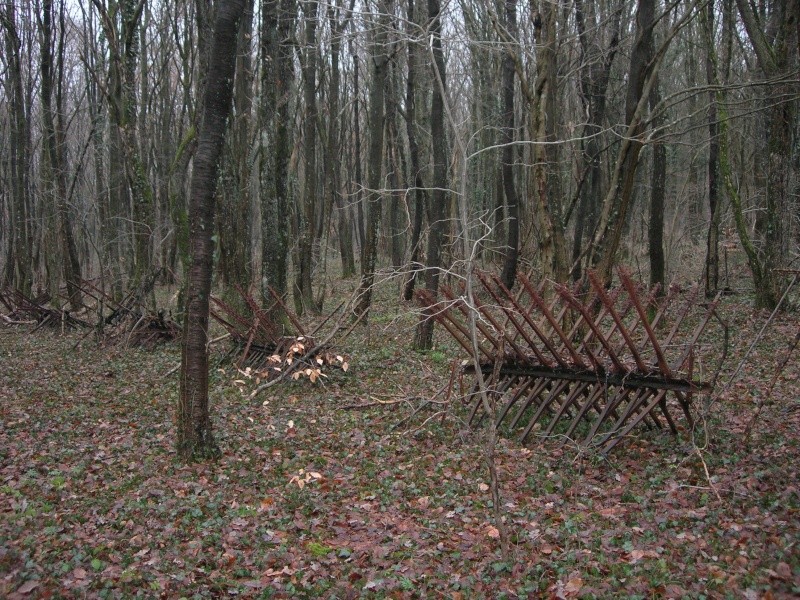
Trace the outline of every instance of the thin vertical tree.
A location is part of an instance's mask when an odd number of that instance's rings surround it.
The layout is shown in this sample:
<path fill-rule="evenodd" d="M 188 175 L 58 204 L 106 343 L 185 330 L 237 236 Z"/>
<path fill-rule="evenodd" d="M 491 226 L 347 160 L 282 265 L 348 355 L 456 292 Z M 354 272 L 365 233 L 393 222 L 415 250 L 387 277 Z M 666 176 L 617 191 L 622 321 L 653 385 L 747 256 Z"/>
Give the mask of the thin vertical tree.
<path fill-rule="evenodd" d="M 501 143 L 503 144 L 501 162 L 502 185 L 508 217 L 506 242 L 502 278 L 506 288 L 512 289 L 515 282 L 519 253 L 519 202 L 514 179 L 515 145 L 515 76 L 516 72 L 515 61 L 516 52 L 510 50 L 504 53 L 502 60 L 502 96 L 503 102 Z M 518 37 L 517 26 L 516 0 L 504 0 L 504 23 L 509 39 L 506 44 L 517 44 Z"/>
<path fill-rule="evenodd" d="M 31 222 L 30 174 L 31 136 L 30 107 L 24 90 L 23 81 L 22 41 L 18 32 L 15 2 L 10 2 L 0 9 L 0 21 L 5 32 L 5 49 L 8 71 L 4 78 L 5 92 L 9 102 L 10 128 L 8 157 L 11 192 L 10 210 L 13 227 L 9 234 L 9 240 L 6 267 L 3 276 L 3 283 L 20 290 L 23 294 L 30 295 L 33 282 L 33 260 Z"/>
<path fill-rule="evenodd" d="M 442 253 L 448 197 L 448 149 L 445 128 L 445 107 L 447 88 L 446 70 L 442 40 L 441 4 L 439 0 L 428 0 L 428 12 L 433 85 L 430 114 L 433 172 L 432 184 L 433 189 L 430 195 L 429 222 L 426 269 L 426 289 L 434 298 L 438 296 L 439 283 L 442 266 Z M 413 346 L 419 350 L 429 350 L 433 344 L 434 321 L 431 308 L 423 311 L 417 326 Z"/>
<path fill-rule="evenodd" d="M 382 1 L 377 2 L 375 18 L 375 29 L 371 52 L 372 56 L 372 79 L 370 83 L 368 123 L 369 133 L 369 144 L 367 194 L 367 222 L 361 256 L 361 278 L 356 313 L 359 317 L 370 309 L 377 260 L 378 240 L 378 229 L 381 219 L 381 180 L 384 150 L 385 110 L 385 91 L 388 75 L 389 52 L 388 41 L 390 1 Z"/>
<path fill-rule="evenodd" d="M 215 194 L 228 117 L 231 109 L 236 62 L 237 34 L 245 0 L 220 0 L 217 5 L 212 47 L 203 103 L 203 115 L 194 162 L 190 194 L 190 265 L 188 271 L 178 413 L 177 452 L 182 460 L 189 461 L 213 457 L 220 453 L 213 435 L 209 411 L 208 384 L 208 334 L 209 304 L 213 266 L 213 234 L 215 213 Z"/>
<path fill-rule="evenodd" d="M 797 54 L 798 38 L 798 21 L 800 17 L 800 0 L 779 0 L 770 4 L 768 13 L 758 17 L 751 4 L 745 0 L 736 0 L 736 4 L 756 56 L 758 67 L 764 80 L 770 82 L 770 92 L 764 95 L 763 108 L 766 119 L 766 163 L 764 205 L 754 221 L 758 244 L 751 243 L 746 228 L 742 227 L 743 220 L 737 215 L 736 222 L 740 240 L 746 251 L 755 289 L 755 304 L 757 308 L 774 309 L 782 292 L 779 275 L 775 271 L 780 265 L 788 250 L 787 222 L 791 213 L 791 180 L 794 162 L 793 155 L 799 151 L 792 144 L 796 126 L 795 107 L 798 87 L 796 72 L 792 71 L 792 56 Z M 742 207 L 733 207 L 740 212 Z"/>
<path fill-rule="evenodd" d="M 302 4 L 304 17 L 303 24 L 305 34 L 302 52 L 301 68 L 303 80 L 304 117 L 303 122 L 303 191 L 302 204 L 297 212 L 298 222 L 298 239 L 295 269 L 294 297 L 296 313 L 301 314 L 306 310 L 317 313 L 319 309 L 314 299 L 312 283 L 312 273 L 314 265 L 315 228 L 316 214 L 318 209 L 317 196 L 317 120 L 318 116 L 317 99 L 317 81 L 318 59 L 317 36 L 317 17 L 319 6 L 318 0 L 304 0 Z"/>
<path fill-rule="evenodd" d="M 81 278 L 81 269 L 74 237 L 69 205 L 65 149 L 66 145 L 65 135 L 63 98 L 65 17 L 63 1 L 58 4 L 58 27 L 54 28 L 55 8 L 52 0 L 43 0 L 39 20 L 40 42 L 41 102 L 42 108 L 43 148 L 48 167 L 42 170 L 46 187 L 55 201 L 55 211 L 57 222 L 62 274 L 67 290 L 70 307 L 76 311 L 82 307 Z"/>
<path fill-rule="evenodd" d="M 287 265 L 289 246 L 288 224 L 289 202 L 288 172 L 291 150 L 290 104 L 294 78 L 293 59 L 294 44 L 292 37 L 296 15 L 296 0 L 264 0 L 261 5 L 260 94 L 258 110 L 259 180 L 261 207 L 261 293 L 263 306 L 270 306 L 275 304 L 270 293 L 270 288 L 284 300 L 288 292 Z M 273 318 L 282 319 L 281 311 L 276 308 Z"/>

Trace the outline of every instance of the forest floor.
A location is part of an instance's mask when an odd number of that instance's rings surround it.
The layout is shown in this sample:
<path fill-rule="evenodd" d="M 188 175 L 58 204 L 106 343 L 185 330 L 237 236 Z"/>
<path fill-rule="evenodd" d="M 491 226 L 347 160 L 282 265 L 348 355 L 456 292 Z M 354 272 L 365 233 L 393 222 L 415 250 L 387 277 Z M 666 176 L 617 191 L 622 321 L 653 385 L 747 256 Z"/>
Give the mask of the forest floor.
<path fill-rule="evenodd" d="M 515 440 L 501 440 L 496 454 L 504 513 L 511 536 L 511 560 L 501 556 L 481 435 L 467 427 L 462 403 L 419 405 L 447 385 L 452 360 L 458 357 L 442 336 L 439 350 L 421 355 L 408 349 L 415 316 L 396 302 L 396 288 L 388 284 L 379 292 L 369 327 L 360 327 L 335 350 L 349 358 L 349 371 L 330 369 L 325 380 L 282 383 L 248 401 L 234 380 L 242 378 L 230 365 L 214 365 L 211 395 L 213 424 L 223 456 L 216 462 L 186 466 L 176 461 L 174 416 L 177 395 L 180 349 L 174 344 L 151 351 L 97 346 L 89 336 L 76 347 L 81 336 L 0 326 L 0 598 L 127 597 L 532 598 L 786 598 L 800 595 L 800 348 L 788 362 L 747 443 L 743 432 L 800 323 L 797 312 L 776 316 L 726 395 L 714 400 L 696 436 L 638 432 L 605 458 L 567 446 L 561 450 L 545 441 L 524 448 Z M 724 386 L 769 315 L 747 308 L 740 297 L 725 300 L 721 312 L 731 327 L 731 348 L 719 386 Z"/>

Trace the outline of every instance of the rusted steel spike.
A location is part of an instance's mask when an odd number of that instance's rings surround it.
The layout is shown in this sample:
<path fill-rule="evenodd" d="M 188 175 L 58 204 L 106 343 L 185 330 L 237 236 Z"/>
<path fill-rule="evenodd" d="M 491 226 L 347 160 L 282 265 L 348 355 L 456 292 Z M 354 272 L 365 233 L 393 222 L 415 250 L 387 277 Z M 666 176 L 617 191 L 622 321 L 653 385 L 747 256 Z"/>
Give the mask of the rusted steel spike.
<path fill-rule="evenodd" d="M 691 394 L 685 394 L 682 392 L 675 391 L 674 394 L 677 399 L 680 406 L 687 420 L 688 426 L 691 430 L 694 426 L 694 422 L 691 413 L 690 408 L 690 404 Z"/>
<path fill-rule="evenodd" d="M 522 378 L 522 383 L 516 389 L 508 401 L 503 407 L 497 417 L 496 424 L 498 427 L 511 408 L 519 399 L 534 383 L 536 379 L 532 377 Z"/>
<path fill-rule="evenodd" d="M 626 328 L 629 335 L 635 346 L 641 355 L 644 351 L 639 344 L 636 344 L 636 340 L 634 339 L 634 335 L 639 324 L 638 316 L 634 316 L 631 320 L 633 322 L 627 322 L 629 314 L 633 308 L 633 304 L 628 297 L 623 307 L 618 313 L 623 323 L 626 323 Z M 617 347 L 614 349 L 619 355 L 628 345 L 623 336 L 622 343 Z M 616 323 L 613 323 L 607 335 L 610 341 L 613 335 L 618 329 Z M 648 372 L 651 369 L 646 365 Z"/>
<path fill-rule="evenodd" d="M 543 335 L 538 328 L 521 309 L 509 291 L 498 278 L 495 281 L 506 296 L 509 301 L 512 305 L 513 309 L 508 308 L 483 273 L 478 273 L 479 278 L 484 287 L 495 300 L 519 333 L 526 341 L 539 362 L 544 366 L 552 367 L 553 363 L 542 354 L 534 340 L 526 332 L 523 324 L 519 323 L 514 316 L 515 311 L 522 314 L 523 317 L 533 329 L 536 334 L 552 353 L 559 365 L 566 368 L 568 365 L 561 359 L 559 355 Z"/>
<path fill-rule="evenodd" d="M 539 362 L 548 366 L 553 365 L 542 355 L 537 346 L 514 316 L 514 312 L 507 307 L 488 281 L 484 272 L 477 271 L 476 273 L 485 290 L 489 293 L 506 316 L 506 323 L 512 323 L 515 334 L 514 339 L 522 337 Z M 517 310 L 519 307 L 514 298 L 509 295 L 509 299 Z M 525 359 L 526 361 L 530 358 L 526 355 Z"/>
<path fill-rule="evenodd" d="M 250 330 L 247 342 L 238 362 L 238 367 L 241 368 L 243 362 L 247 357 L 251 347 L 257 329 L 254 325 Z"/>
<path fill-rule="evenodd" d="M 720 294 L 718 293 L 713 302 L 708 306 L 704 317 L 696 328 L 691 338 L 686 346 L 686 349 L 681 357 L 672 367 L 674 371 L 679 371 L 690 356 L 692 356 L 694 346 L 696 343 L 711 319 L 719 302 Z"/>
<path fill-rule="evenodd" d="M 472 356 L 473 349 L 469 334 L 463 326 L 450 313 L 450 307 L 444 307 L 439 310 L 434 311 L 433 318 L 443 326 L 451 335 L 464 349 L 468 355 Z M 422 303 L 431 308 L 437 304 L 428 290 L 419 289 L 415 292 Z M 493 354 L 489 351 L 479 341 L 478 348 L 485 359 L 490 361 L 493 360 Z"/>
<path fill-rule="evenodd" d="M 645 302 L 639 301 L 646 313 L 648 307 L 652 306 L 655 312 L 652 321 L 648 319 L 642 319 L 642 321 L 647 323 L 651 330 L 654 331 L 663 315 L 665 314 L 667 305 L 672 301 L 672 289 L 665 298 L 658 299 L 658 293 L 660 289 L 660 284 L 655 284 L 648 292 Z M 640 337 L 638 346 L 641 352 L 645 353 L 650 342 L 650 339 L 645 331 L 644 337 Z M 639 288 L 634 283 L 634 289 L 638 291 Z"/>
<path fill-rule="evenodd" d="M 557 284 L 556 288 L 557 292 L 581 314 L 587 324 L 597 336 L 598 340 L 605 350 L 609 358 L 619 372 L 625 372 L 628 370 L 616 355 L 613 349 L 608 342 L 583 305 L 563 286 Z"/>
<path fill-rule="evenodd" d="M 618 287 L 605 292 L 611 302 L 607 306 L 595 289 L 594 302 L 599 302 L 602 309 L 598 314 L 598 318 L 594 320 L 598 325 L 602 322 L 615 306 L 623 289 Z M 608 328 L 604 333 L 604 337 L 613 348 L 613 339 L 614 335 L 619 329 L 618 323 L 612 318 L 612 322 Z M 623 324 L 632 306 L 629 298 L 624 304 L 621 310 L 617 312 Z M 615 353 L 618 355 L 629 347 L 624 337 L 620 346 L 614 348 Z M 636 324 L 627 328 L 629 333 L 635 330 Z M 590 337 L 586 346 L 594 340 L 590 331 Z M 591 302 L 583 306 L 591 306 Z"/>
<path fill-rule="evenodd" d="M 637 423 L 646 417 L 649 410 L 643 415 L 639 414 L 639 409 L 642 404 L 648 401 L 649 398 L 657 394 L 657 390 L 650 389 L 645 391 L 638 390 L 635 396 L 626 406 L 614 424 L 610 429 L 606 437 L 610 437 L 615 432 L 621 429 L 632 417 L 636 417 Z M 601 444 L 606 440 L 604 439 L 599 443 Z"/>
<path fill-rule="evenodd" d="M 469 331 L 464 324 L 456 321 L 450 313 L 450 310 L 453 305 L 469 320 L 469 310 L 462 299 L 456 298 L 448 286 L 441 289 L 443 296 L 452 303 L 448 309 L 446 314 L 451 321 L 458 326 L 467 340 L 471 340 L 471 336 Z M 482 323 L 480 319 L 475 319 L 475 323 L 477 328 L 483 335 L 495 348 L 497 359 L 502 359 L 505 355 L 505 350 L 502 344 L 496 339 L 497 336 L 492 332 Z M 489 356 L 490 360 L 494 358 Z"/>
<path fill-rule="evenodd" d="M 606 293 L 602 283 L 598 279 L 596 274 L 590 270 L 589 275 L 590 283 L 595 289 L 600 299 L 608 308 L 609 313 L 616 324 L 618 330 L 622 336 L 636 364 L 638 370 L 645 374 L 648 370 L 637 349 L 624 323 L 614 307 L 614 304 Z M 631 296 L 629 292 L 629 298 L 635 303 L 635 293 Z"/>
<path fill-rule="evenodd" d="M 658 365 L 662 375 L 667 378 L 672 378 L 672 372 L 668 365 L 657 338 L 648 321 L 646 313 L 639 300 L 633 283 L 628 272 L 624 269 L 620 268 L 618 272 L 621 281 L 631 299 L 646 332 L 656 356 Z"/>
<path fill-rule="evenodd" d="M 530 298 L 546 318 L 552 329 L 561 341 L 564 348 L 569 354 L 575 367 L 586 368 L 586 364 L 576 350 L 569 339 L 564 333 L 560 326 L 540 295 L 526 278 L 522 277 L 520 279 Z M 554 356 L 561 366 L 565 366 L 560 354 L 552 345 L 548 336 L 543 333 L 527 313 L 523 316 L 534 331 Z M 495 276 L 495 281 L 508 296 L 510 293 L 500 279 Z"/>
<path fill-rule="evenodd" d="M 239 324 L 243 331 L 237 330 L 240 335 L 244 335 L 244 332 L 249 331 L 251 325 L 249 320 L 241 315 L 229 305 L 221 300 L 211 295 L 211 302 L 218 306 L 232 321 Z"/>
<path fill-rule="evenodd" d="M 518 288 L 516 299 L 517 304 L 522 308 L 522 299 L 523 293 L 527 293 L 528 288 L 534 287 L 529 278 L 521 272 L 518 272 L 517 279 L 524 284 Z M 542 296 L 546 287 L 547 287 L 548 282 L 546 279 L 541 281 L 536 291 Z M 526 311 L 529 317 L 531 315 L 533 306 L 530 310 Z M 524 285 L 526 281 L 528 285 Z"/>
<path fill-rule="evenodd" d="M 678 316 L 674 319 L 673 326 L 666 338 L 662 343 L 662 347 L 669 347 L 678 331 L 683 321 L 689 313 L 699 293 L 699 286 L 695 285 L 687 296 L 687 300 L 680 311 Z"/>
<path fill-rule="evenodd" d="M 575 333 L 577 324 L 573 325 L 572 329 L 569 333 L 565 333 L 561 326 L 568 311 L 571 310 L 569 304 L 560 300 L 561 297 L 557 294 L 553 294 L 553 298 L 548 307 L 544 297 L 544 285 L 539 286 L 538 290 L 533 286 L 528 278 L 522 279 L 522 284 L 538 309 L 544 316 L 563 344 L 576 366 L 586 368 L 586 364 L 579 352 L 572 342 L 572 337 Z M 576 293 L 578 288 L 576 282 L 571 292 L 573 296 Z M 559 310 L 557 315 L 553 312 L 557 306 Z"/>
<path fill-rule="evenodd" d="M 536 382 L 536 384 L 525 397 L 525 400 L 517 411 L 510 425 L 512 429 L 517 426 L 522 416 L 531 404 L 539 398 L 541 394 L 550 389 L 555 380 L 542 378 Z"/>
<path fill-rule="evenodd" d="M 577 384 L 570 392 L 565 399 L 558 411 L 552 418 L 548 427 L 545 432 L 545 436 L 550 436 L 558 422 L 581 395 L 585 395 L 586 391 L 593 385 L 592 382 L 577 382 Z"/>
<path fill-rule="evenodd" d="M 576 351 L 587 354 L 595 370 L 601 374 L 605 371 L 605 367 L 600 361 L 592 350 L 590 346 L 593 341 L 597 337 L 594 330 L 591 325 L 592 321 L 572 307 L 573 312 L 577 312 L 580 318 L 576 319 L 572 329 L 568 335 L 570 339 L 575 335 L 585 321 L 590 329 L 584 336 Z M 593 322 L 598 328 L 605 318 L 607 313 L 607 307 L 601 302 L 601 307 Z M 583 304 L 576 298 L 574 292 L 571 295 L 579 306 L 589 306 L 593 303 L 598 300 L 596 293 L 593 291 L 589 303 Z M 615 301 L 620 290 L 615 289 L 610 292 L 611 299 Z M 613 333 L 615 326 L 613 323 L 607 334 L 608 335 Z M 566 302 L 563 304 L 572 306 L 570 303 Z"/>
<path fill-rule="evenodd" d="M 539 406 L 533 417 L 532 417 L 520 438 L 520 443 L 524 444 L 528 436 L 539 419 L 543 414 L 565 389 L 567 389 L 572 382 L 568 380 L 561 380 L 553 387 L 547 397 Z"/>
<path fill-rule="evenodd" d="M 218 313 L 212 309 L 210 309 L 210 315 L 222 325 L 231 335 L 236 337 L 240 337 L 239 330 L 230 323 Z"/>
<path fill-rule="evenodd" d="M 570 440 L 572 434 L 576 428 L 583 420 L 590 409 L 594 408 L 598 415 L 601 414 L 601 410 L 597 408 L 597 403 L 601 396 L 607 392 L 604 385 L 595 382 L 591 391 L 586 401 L 578 410 L 572 420 L 569 427 L 564 435 L 565 437 L 564 443 Z"/>
<path fill-rule="evenodd" d="M 447 308 L 447 317 L 457 325 L 459 329 L 469 341 L 472 338 L 469 331 L 464 323 L 457 321 L 450 311 L 454 305 L 463 316 L 469 321 L 469 309 L 466 307 L 462 298 L 458 298 L 449 287 L 442 287 L 442 294 L 451 304 Z M 475 319 L 475 325 L 484 337 L 494 347 L 496 356 L 502 356 L 504 351 L 503 345 L 498 342 L 495 335 L 483 323 L 480 319 Z M 493 356 L 490 356 L 490 360 L 494 360 Z"/>
<path fill-rule="evenodd" d="M 499 380 L 493 390 L 487 381 L 487 394 L 495 394 L 499 399 L 520 377 L 513 375 L 511 376 L 507 376 Z M 477 391 L 476 395 L 475 404 L 471 412 L 469 423 L 472 425 L 476 415 L 483 405 L 480 391 Z M 485 411 L 481 411 L 476 425 L 480 423 L 485 416 Z"/>
<path fill-rule="evenodd" d="M 279 336 L 275 323 L 272 322 L 265 311 L 261 309 L 261 308 L 252 296 L 237 284 L 236 288 L 237 290 L 257 319 L 260 327 L 271 340 Z"/>
<path fill-rule="evenodd" d="M 278 293 L 270 286 L 268 286 L 268 290 L 275 300 L 283 310 L 287 317 L 295 328 L 299 336 L 306 336 L 304 329 L 295 316 L 287 307 Z"/>
<path fill-rule="evenodd" d="M 444 307 L 440 309 L 433 311 L 432 317 L 443 326 L 460 345 L 464 348 L 468 355 L 472 355 L 472 346 L 467 335 L 459 331 L 456 326 L 461 325 L 454 320 L 455 326 L 451 323 L 452 318 L 449 314 L 449 307 Z M 437 303 L 426 289 L 418 289 L 414 292 L 422 306 L 428 309 L 432 309 Z M 490 353 L 482 352 L 487 358 L 491 358 Z"/>
<path fill-rule="evenodd" d="M 617 388 L 613 395 L 607 401 L 599 415 L 598 419 L 595 420 L 583 443 L 586 447 L 589 445 L 603 424 L 608 420 L 610 415 L 618 419 L 617 408 L 634 390 L 623 386 Z M 647 389 L 641 388 L 637 390 L 637 394 L 646 393 Z"/>
<path fill-rule="evenodd" d="M 630 421 L 624 428 L 613 436 L 604 441 L 605 446 L 602 451 L 605 455 L 609 452 L 637 425 L 642 419 L 644 414 L 649 413 L 652 408 L 659 403 L 666 394 L 668 390 L 660 390 L 655 396 L 653 400 L 649 402 L 644 413 L 640 413 L 639 417 Z"/>
<path fill-rule="evenodd" d="M 678 434 L 678 430 L 668 409 L 667 401 L 665 396 L 659 404 L 662 413 L 667 421 L 670 428 L 673 434 L 676 435 Z"/>
<path fill-rule="evenodd" d="M 486 306 L 482 304 L 478 298 L 474 297 L 473 299 L 475 307 L 486 320 L 490 323 L 497 333 L 502 335 L 502 336 L 509 344 L 518 358 L 518 360 L 527 362 L 529 360 L 529 356 L 520 348 L 508 331 L 499 323 L 497 321 Z M 476 319 L 476 324 L 480 323 L 480 321 Z"/>

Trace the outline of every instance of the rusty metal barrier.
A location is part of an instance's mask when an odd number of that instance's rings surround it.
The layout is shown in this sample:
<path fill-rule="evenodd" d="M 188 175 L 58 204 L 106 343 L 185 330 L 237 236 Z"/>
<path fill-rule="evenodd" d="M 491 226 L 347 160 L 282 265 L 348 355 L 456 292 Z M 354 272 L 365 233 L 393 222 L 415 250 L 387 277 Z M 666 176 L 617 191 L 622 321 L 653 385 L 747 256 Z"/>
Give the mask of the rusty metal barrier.
<path fill-rule="evenodd" d="M 594 273 L 589 275 L 590 291 L 582 295 L 563 285 L 534 285 L 522 273 L 518 277 L 519 289 L 513 294 L 496 275 L 478 271 L 474 307 L 468 307 L 464 293 L 443 287 L 441 300 L 433 298 L 427 290 L 419 289 L 416 296 L 470 357 L 474 357 L 469 315 L 475 310 L 478 361 L 493 402 L 500 402 L 495 411 L 498 427 L 506 423 L 512 432 L 519 431 L 522 443 L 533 433 L 597 448 L 606 454 L 638 426 L 678 432 L 675 414 L 682 412 L 690 429 L 693 425 L 691 406 L 693 395 L 710 388 L 708 381 L 695 378 L 695 348 L 717 310 L 718 298 L 711 302 L 699 302 L 700 289 L 696 286 L 686 291 L 672 286 L 663 297 L 636 284 L 626 270 L 619 270 L 620 287 L 606 289 Z M 476 381 L 466 397 L 471 406 L 470 423 L 475 423 L 485 416 Z M 465 362 L 464 373 L 475 375 L 475 361 Z"/>

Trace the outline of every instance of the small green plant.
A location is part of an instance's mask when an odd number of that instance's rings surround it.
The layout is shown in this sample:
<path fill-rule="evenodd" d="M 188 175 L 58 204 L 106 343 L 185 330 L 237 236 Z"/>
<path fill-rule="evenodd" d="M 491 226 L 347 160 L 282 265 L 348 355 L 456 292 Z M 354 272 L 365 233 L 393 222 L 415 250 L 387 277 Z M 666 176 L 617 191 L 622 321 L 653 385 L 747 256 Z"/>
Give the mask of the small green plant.
<path fill-rule="evenodd" d="M 310 554 L 316 558 L 320 558 L 326 556 L 335 549 L 333 548 L 314 541 L 310 541 L 306 546 Z"/>

